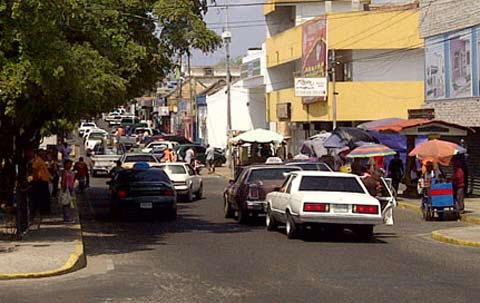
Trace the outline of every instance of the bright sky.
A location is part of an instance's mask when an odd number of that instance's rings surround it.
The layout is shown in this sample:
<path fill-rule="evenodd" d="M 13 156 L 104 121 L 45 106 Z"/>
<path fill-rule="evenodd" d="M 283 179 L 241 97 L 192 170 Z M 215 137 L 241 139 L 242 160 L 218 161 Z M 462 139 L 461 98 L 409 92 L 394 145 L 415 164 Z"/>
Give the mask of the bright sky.
<path fill-rule="evenodd" d="M 241 55 L 245 55 L 248 49 L 254 47 L 261 47 L 261 44 L 265 41 L 266 33 L 263 11 L 263 6 L 264 0 L 228 0 L 229 5 L 233 5 L 229 9 L 230 32 L 232 32 L 231 57 L 234 58 Z M 221 35 L 223 27 L 225 23 L 225 9 L 210 7 L 205 19 L 209 27 Z M 195 52 L 192 61 L 192 65 L 198 66 L 203 65 L 214 65 L 226 56 L 223 47 L 214 53 L 209 55 L 205 55 L 200 52 Z M 226 0 L 217 0 L 218 5 L 224 4 Z"/>

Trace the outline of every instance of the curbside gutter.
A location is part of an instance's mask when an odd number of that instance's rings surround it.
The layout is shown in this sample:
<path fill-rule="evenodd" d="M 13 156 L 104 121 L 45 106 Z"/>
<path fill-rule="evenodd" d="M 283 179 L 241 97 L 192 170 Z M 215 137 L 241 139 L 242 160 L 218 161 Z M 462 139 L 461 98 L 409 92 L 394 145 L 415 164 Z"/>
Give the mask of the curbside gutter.
<path fill-rule="evenodd" d="M 57 276 L 73 272 L 85 267 L 86 265 L 86 258 L 84 252 L 84 246 L 81 225 L 80 223 L 72 226 L 72 230 L 73 229 L 77 230 L 78 235 L 78 239 L 76 241 L 75 248 L 68 259 L 64 265 L 59 268 L 41 272 L 23 273 L 4 274 L 0 274 L 0 280 L 27 279 L 43 278 Z M 77 216 L 78 222 L 80 222 L 79 217 L 77 211 Z"/>
<path fill-rule="evenodd" d="M 431 234 L 432 239 L 442 242 L 450 244 L 454 244 L 456 245 L 473 247 L 480 248 L 480 242 L 470 241 L 447 236 L 443 234 L 438 231 L 433 231 Z"/>

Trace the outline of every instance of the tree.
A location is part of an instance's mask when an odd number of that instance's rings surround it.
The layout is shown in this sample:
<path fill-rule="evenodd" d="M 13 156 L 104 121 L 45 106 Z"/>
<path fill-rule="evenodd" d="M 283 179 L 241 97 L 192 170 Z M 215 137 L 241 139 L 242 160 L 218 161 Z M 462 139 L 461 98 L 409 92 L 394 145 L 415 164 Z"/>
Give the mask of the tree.
<path fill-rule="evenodd" d="M 54 129 L 85 118 L 90 118 L 117 106 L 134 97 L 141 96 L 143 92 L 150 89 L 171 70 L 176 56 L 187 51 L 191 47 L 207 52 L 212 51 L 222 42 L 213 31 L 208 30 L 202 18 L 207 9 L 206 0 L 54 0 L 50 1 L 34 0 L 0 0 L 0 162 L 9 167 L 19 165 L 19 180 L 24 181 L 26 176 L 24 152 L 38 145 L 42 130 L 46 128 Z"/>

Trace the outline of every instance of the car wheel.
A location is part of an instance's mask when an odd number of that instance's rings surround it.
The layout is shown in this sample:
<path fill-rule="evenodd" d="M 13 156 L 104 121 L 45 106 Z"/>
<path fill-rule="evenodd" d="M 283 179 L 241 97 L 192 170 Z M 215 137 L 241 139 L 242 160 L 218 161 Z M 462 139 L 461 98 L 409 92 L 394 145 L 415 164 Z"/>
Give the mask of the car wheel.
<path fill-rule="evenodd" d="M 286 215 L 286 234 L 289 239 L 294 239 L 298 237 L 299 235 L 299 226 L 294 222 L 293 218 L 287 210 Z"/>
<path fill-rule="evenodd" d="M 237 219 L 238 223 L 243 224 L 249 223 L 248 222 L 248 214 L 242 207 L 238 207 L 237 214 Z"/>
<path fill-rule="evenodd" d="M 355 232 L 361 241 L 366 243 L 371 242 L 371 241 L 373 237 L 373 230 L 374 226 L 372 225 L 363 225 L 355 228 Z"/>
<path fill-rule="evenodd" d="M 199 188 L 196 194 L 196 198 L 197 200 L 201 200 L 203 197 L 203 183 L 201 183 Z"/>
<path fill-rule="evenodd" d="M 277 229 L 278 225 L 278 224 L 273 216 L 272 210 L 271 209 L 269 205 L 267 209 L 266 220 L 266 226 L 268 231 L 273 231 Z"/>
<path fill-rule="evenodd" d="M 234 212 L 231 208 L 229 203 L 228 203 L 226 195 L 224 195 L 224 217 L 227 218 L 233 218 L 234 216 Z"/>

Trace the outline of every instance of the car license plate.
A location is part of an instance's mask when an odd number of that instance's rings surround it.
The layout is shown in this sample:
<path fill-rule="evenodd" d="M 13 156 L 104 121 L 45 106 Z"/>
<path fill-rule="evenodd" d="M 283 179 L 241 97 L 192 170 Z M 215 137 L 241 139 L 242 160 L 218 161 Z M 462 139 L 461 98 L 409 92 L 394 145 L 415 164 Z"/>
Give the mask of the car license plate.
<path fill-rule="evenodd" d="M 333 204 L 332 207 L 333 212 L 336 213 L 347 213 L 348 211 L 348 204 Z"/>
<path fill-rule="evenodd" d="M 140 203 L 140 208 L 145 209 L 152 209 L 153 207 L 152 203 Z"/>

